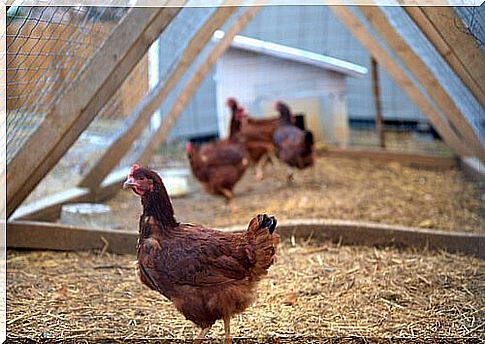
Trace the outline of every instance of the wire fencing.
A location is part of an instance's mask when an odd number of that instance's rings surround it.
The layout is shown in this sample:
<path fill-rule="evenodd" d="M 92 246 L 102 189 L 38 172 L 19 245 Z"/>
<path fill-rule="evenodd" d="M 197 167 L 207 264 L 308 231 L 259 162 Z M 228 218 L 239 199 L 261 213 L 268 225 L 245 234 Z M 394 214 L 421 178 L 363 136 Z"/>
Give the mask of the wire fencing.
<path fill-rule="evenodd" d="M 74 80 L 91 55 L 104 41 L 126 13 L 127 9 L 100 7 L 11 7 L 7 13 L 7 51 L 7 163 L 11 160 L 28 138 L 41 123 L 58 98 Z"/>
<path fill-rule="evenodd" d="M 101 110 L 63 157 L 47 175 L 31 194 L 25 202 L 25 204 L 67 188 L 76 186 L 97 162 L 106 150 L 123 131 L 128 123 L 133 120 L 134 109 L 137 105 L 149 91 L 149 60 L 147 52 L 120 87 Z M 180 56 L 187 43 L 215 8 L 192 8 L 188 7 L 181 10 L 161 35 L 159 39 L 160 55 L 159 67 L 160 82 L 164 82 L 167 77 L 179 62 Z M 130 166 L 146 145 L 146 144 L 154 127 L 152 123 L 133 144 L 127 155 L 122 160 L 116 169 Z M 97 22 L 98 26 L 106 25 L 114 28 L 116 24 L 110 21 Z M 57 51 L 56 55 L 62 55 L 62 51 Z M 156 117 L 151 121 L 156 123 Z M 18 128 L 18 123 L 12 125 Z M 90 57 L 85 55 L 85 59 Z"/>

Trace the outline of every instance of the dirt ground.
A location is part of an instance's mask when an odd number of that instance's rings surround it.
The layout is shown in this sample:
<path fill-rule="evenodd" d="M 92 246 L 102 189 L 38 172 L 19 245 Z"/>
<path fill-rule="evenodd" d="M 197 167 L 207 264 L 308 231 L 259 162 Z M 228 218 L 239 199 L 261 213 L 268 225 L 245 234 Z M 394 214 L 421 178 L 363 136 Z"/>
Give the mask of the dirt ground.
<path fill-rule="evenodd" d="M 483 262 L 475 258 L 441 252 L 437 252 L 340 246 L 329 243 L 297 243 L 293 245 L 285 241 L 280 247 L 278 260 L 260 284 L 256 303 L 232 321 L 232 334 L 238 338 L 295 338 L 303 342 L 310 337 L 325 337 L 362 336 L 375 338 L 394 337 L 468 337 L 484 339 L 485 309 L 484 276 Z M 199 330 L 174 309 L 170 302 L 141 284 L 135 275 L 133 255 L 101 255 L 97 253 L 80 253 L 9 251 L 7 263 L 7 330 L 10 338 L 119 339 L 154 338 L 193 338 Z M 208 335 L 222 342 L 223 326 L 219 320 Z"/>
<path fill-rule="evenodd" d="M 288 185 L 286 179 L 287 168 L 278 164 L 267 166 L 264 180 L 257 182 L 254 177 L 254 170 L 250 168 L 235 189 L 236 196 L 232 204 L 238 209 L 234 213 L 222 199 L 205 193 L 200 188 L 196 181 L 193 182 L 193 192 L 186 197 L 173 199 L 176 216 L 179 221 L 197 223 L 218 227 L 246 224 L 255 214 L 267 212 L 275 215 L 279 220 L 303 218 L 324 218 L 366 221 L 456 231 L 479 232 L 483 227 L 483 196 L 476 183 L 466 180 L 460 170 L 437 171 L 404 166 L 397 163 L 387 163 L 348 159 L 323 157 L 318 159 L 315 168 L 296 172 L 294 185 Z M 107 203 L 113 209 L 113 220 L 118 227 L 137 231 L 141 207 L 139 199 L 130 192 L 121 191 L 116 197 Z"/>

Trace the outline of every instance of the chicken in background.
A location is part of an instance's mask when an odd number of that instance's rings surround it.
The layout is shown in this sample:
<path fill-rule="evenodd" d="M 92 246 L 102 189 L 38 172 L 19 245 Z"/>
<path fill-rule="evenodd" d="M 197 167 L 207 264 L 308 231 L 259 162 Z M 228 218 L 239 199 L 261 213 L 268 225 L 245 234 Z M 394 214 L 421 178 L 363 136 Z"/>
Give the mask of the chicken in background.
<path fill-rule="evenodd" d="M 255 118 L 248 116 L 244 108 L 239 105 L 235 98 L 228 98 L 226 102 L 227 105 L 230 109 L 233 117 L 240 121 L 240 127 L 237 136 L 238 140 L 243 144 L 248 152 L 251 161 L 255 166 L 255 171 L 256 179 L 259 180 L 263 179 L 263 169 L 266 163 L 270 160 L 270 156 L 275 154 L 274 153 L 273 135 L 280 121 L 280 117 L 270 118 Z"/>
<path fill-rule="evenodd" d="M 233 189 L 235 185 L 241 178 L 249 165 L 249 156 L 243 144 L 238 141 L 237 134 L 240 129 L 240 122 L 234 114 L 231 119 L 230 130 L 230 134 L 228 139 L 221 140 L 200 145 L 195 145 L 187 142 L 186 151 L 192 172 L 195 177 L 202 185 L 208 193 L 224 197 L 229 204 L 233 197 Z"/>
<path fill-rule="evenodd" d="M 139 276 L 143 284 L 160 293 L 173 302 L 174 306 L 189 320 L 202 328 L 195 342 L 200 343 L 214 323 L 221 318 L 224 322 L 226 343 L 230 343 L 230 321 L 231 317 L 244 311 L 255 300 L 258 281 L 267 274 L 267 270 L 275 261 L 276 249 L 279 242 L 279 235 L 274 233 L 277 222 L 275 218 L 259 214 L 250 221 L 247 231 L 243 233 L 224 232 L 198 225 L 180 223 L 175 219 L 173 207 L 161 178 L 156 172 L 134 164 L 123 187 L 132 189 L 135 194 L 141 197 L 143 212 L 139 221 L 139 237 L 137 245 L 137 263 Z"/>
<path fill-rule="evenodd" d="M 300 129 L 293 123 L 291 111 L 287 104 L 280 101 L 275 103 L 275 108 L 280 114 L 280 121 L 276 130 L 273 136 L 273 140 L 275 145 L 276 154 L 278 158 L 292 168 L 304 169 L 313 165 L 314 163 L 314 145 L 313 134 L 309 131 Z M 290 183 L 293 179 L 293 173 L 290 171 L 288 175 L 288 180 Z"/>

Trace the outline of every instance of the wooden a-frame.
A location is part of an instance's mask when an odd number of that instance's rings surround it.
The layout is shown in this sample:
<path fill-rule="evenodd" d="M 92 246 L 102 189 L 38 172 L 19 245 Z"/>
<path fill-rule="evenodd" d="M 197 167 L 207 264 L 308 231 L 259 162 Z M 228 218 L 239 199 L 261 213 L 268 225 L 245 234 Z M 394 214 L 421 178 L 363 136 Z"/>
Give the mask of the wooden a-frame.
<path fill-rule="evenodd" d="M 7 188 L 7 216 L 8 218 L 41 180 L 54 166 L 71 146 L 100 110 L 120 86 L 130 72 L 145 53 L 151 44 L 167 26 L 181 9 L 176 7 L 164 8 L 139 8 L 131 9 L 122 21 L 88 62 L 80 74 L 58 101 L 53 109 L 46 116 L 39 128 L 35 131 L 8 165 Z"/>
<path fill-rule="evenodd" d="M 448 94 L 431 71 L 422 60 L 412 49 L 403 38 L 390 23 L 381 9 L 377 6 L 359 6 L 359 10 L 363 13 L 367 20 L 383 39 L 396 55 L 424 88 L 436 104 L 458 131 L 461 135 L 462 139 L 473 154 L 480 158 L 480 160 L 485 161 L 485 151 L 482 145 L 478 134 L 460 111 L 453 100 Z"/>
<path fill-rule="evenodd" d="M 328 6 L 333 12 L 368 51 L 389 74 L 408 96 L 421 110 L 423 114 L 427 116 L 433 126 L 441 136 L 446 143 L 460 156 L 465 156 L 470 155 L 470 151 L 449 125 L 444 120 L 440 115 L 438 110 L 418 89 L 402 68 L 386 51 L 375 39 L 372 35 L 353 13 L 346 6 Z"/>

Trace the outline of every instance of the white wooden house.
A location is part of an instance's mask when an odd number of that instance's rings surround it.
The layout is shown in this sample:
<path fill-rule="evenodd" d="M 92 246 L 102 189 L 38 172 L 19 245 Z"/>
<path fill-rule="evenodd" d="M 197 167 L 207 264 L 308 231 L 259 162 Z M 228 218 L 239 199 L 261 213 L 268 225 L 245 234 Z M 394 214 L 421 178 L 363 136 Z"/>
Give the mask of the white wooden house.
<path fill-rule="evenodd" d="M 368 72 L 366 68 L 346 61 L 282 45 L 242 36 L 236 36 L 231 46 L 222 56 L 217 63 L 215 76 L 218 110 L 217 108 L 219 133 L 221 137 L 227 136 L 230 113 L 225 104 L 225 99 L 235 96 L 253 117 L 268 117 L 278 115 L 273 108 L 275 100 L 287 101 L 294 113 L 304 113 L 307 127 L 313 131 L 316 141 L 343 146 L 348 143 L 348 124 L 346 100 L 346 77 L 362 77 Z M 219 39 L 225 34 L 218 30 L 215 35 L 215 39 Z"/>

